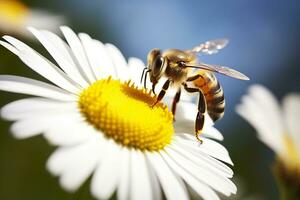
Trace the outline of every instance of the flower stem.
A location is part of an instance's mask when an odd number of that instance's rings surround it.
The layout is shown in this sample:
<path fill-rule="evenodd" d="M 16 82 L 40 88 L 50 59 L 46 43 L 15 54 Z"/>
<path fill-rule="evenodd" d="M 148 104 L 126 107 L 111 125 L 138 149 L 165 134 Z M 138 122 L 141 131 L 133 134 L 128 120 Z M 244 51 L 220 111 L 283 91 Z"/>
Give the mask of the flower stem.
<path fill-rule="evenodd" d="M 281 200 L 293 200 L 300 199 L 300 175 L 299 170 L 295 169 L 292 169 L 288 167 L 282 162 L 277 159 L 277 160 L 273 167 L 273 173 L 276 179 L 277 184 L 279 191 Z"/>

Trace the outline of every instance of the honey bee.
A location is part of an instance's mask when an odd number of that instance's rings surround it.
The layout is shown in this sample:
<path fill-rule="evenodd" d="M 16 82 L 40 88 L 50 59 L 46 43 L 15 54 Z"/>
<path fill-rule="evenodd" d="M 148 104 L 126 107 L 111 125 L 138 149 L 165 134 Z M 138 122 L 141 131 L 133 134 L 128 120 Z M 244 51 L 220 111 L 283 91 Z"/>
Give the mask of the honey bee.
<path fill-rule="evenodd" d="M 197 46 L 190 50 L 168 49 L 162 52 L 160 49 L 154 49 L 150 51 L 147 57 L 147 65 L 144 69 L 142 74 L 141 81 L 142 83 L 144 77 L 144 86 L 146 89 L 146 83 L 147 75 L 149 72 L 153 92 L 155 95 L 155 87 L 162 76 L 166 77 L 167 79 L 163 85 L 161 90 L 158 95 L 156 101 L 152 106 L 153 106 L 163 99 L 164 96 L 170 85 L 172 85 L 178 88 L 177 92 L 173 100 L 171 111 L 175 117 L 176 106 L 180 99 L 181 91 L 182 86 L 189 93 L 199 93 L 198 107 L 198 111 L 195 122 L 195 135 L 198 141 L 202 143 L 202 141 L 199 137 L 203 129 L 205 118 L 206 111 L 213 121 L 220 119 L 224 115 L 225 101 L 223 90 L 216 77 L 213 72 L 219 73 L 224 75 L 243 80 L 250 80 L 247 76 L 233 69 L 227 67 L 216 65 L 212 65 L 197 61 L 197 55 L 200 54 L 208 55 L 217 53 L 219 50 L 224 48 L 228 43 L 228 39 L 218 39 L 207 41 Z M 192 87 L 187 84 L 188 82 L 192 83 Z M 191 69 L 198 69 L 196 72 Z"/>

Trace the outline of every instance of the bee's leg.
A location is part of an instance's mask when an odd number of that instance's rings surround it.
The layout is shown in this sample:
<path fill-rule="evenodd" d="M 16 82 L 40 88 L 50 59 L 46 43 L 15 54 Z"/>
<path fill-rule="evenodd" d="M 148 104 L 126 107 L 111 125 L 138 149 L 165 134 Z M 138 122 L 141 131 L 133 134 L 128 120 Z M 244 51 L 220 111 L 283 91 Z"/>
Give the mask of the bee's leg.
<path fill-rule="evenodd" d="M 151 106 L 153 107 L 160 101 L 161 101 L 164 96 L 166 92 L 169 87 L 170 83 L 170 80 L 167 80 L 164 84 L 161 91 L 160 91 L 156 100 L 156 102 Z"/>
<path fill-rule="evenodd" d="M 207 108 L 206 101 L 204 95 L 201 90 L 199 90 L 199 94 L 198 107 L 198 111 L 196 119 L 195 130 L 196 137 L 202 144 L 202 140 L 198 138 L 200 137 L 199 136 L 202 132 L 204 126 L 205 118 L 205 113 Z"/>
<path fill-rule="evenodd" d="M 200 89 L 196 88 L 189 88 L 185 82 L 183 85 L 186 91 L 191 93 L 198 92 L 199 92 L 198 110 L 197 117 L 196 115 L 195 130 L 195 135 L 198 141 L 202 143 L 202 141 L 199 137 L 202 131 L 204 125 L 205 117 L 205 113 L 207 108 L 206 101 L 204 95 Z"/>
<path fill-rule="evenodd" d="M 172 104 L 172 108 L 171 108 L 174 119 L 175 122 L 175 118 L 176 106 L 180 99 L 181 93 L 181 88 L 179 88 L 173 100 Z"/>
<path fill-rule="evenodd" d="M 200 74 L 196 74 L 196 75 L 189 77 L 188 77 L 186 81 L 189 82 L 193 81 L 197 79 L 201 76 Z"/>
<path fill-rule="evenodd" d="M 145 67 L 142 72 L 141 79 L 140 78 L 140 83 L 144 82 L 143 81 L 143 79 L 146 69 L 147 71 L 147 67 Z"/>
<path fill-rule="evenodd" d="M 147 74 L 151 71 L 149 70 L 148 69 L 145 73 L 144 80 L 144 87 L 146 90 L 147 87 L 146 86 Z"/>

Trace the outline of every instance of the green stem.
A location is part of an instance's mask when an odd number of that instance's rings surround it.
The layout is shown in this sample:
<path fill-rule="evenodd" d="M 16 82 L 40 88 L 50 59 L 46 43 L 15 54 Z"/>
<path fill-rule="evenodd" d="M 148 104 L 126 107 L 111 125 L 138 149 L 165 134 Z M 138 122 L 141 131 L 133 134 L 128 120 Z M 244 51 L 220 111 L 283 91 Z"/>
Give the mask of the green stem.
<path fill-rule="evenodd" d="M 298 170 L 297 169 L 293 170 L 285 166 L 285 164 L 277 159 L 277 161 L 274 165 L 273 168 L 273 172 L 275 176 L 279 190 L 281 200 L 299 200 L 300 198 L 300 175 Z"/>

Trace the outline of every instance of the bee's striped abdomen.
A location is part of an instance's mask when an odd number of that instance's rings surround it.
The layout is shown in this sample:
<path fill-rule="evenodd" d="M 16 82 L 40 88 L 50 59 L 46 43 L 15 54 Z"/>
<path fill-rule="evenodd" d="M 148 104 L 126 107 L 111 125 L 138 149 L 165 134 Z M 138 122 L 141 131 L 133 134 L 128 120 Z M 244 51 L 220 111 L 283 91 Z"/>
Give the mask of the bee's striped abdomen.
<path fill-rule="evenodd" d="M 204 94 L 207 105 L 207 109 L 209 116 L 213 119 L 211 120 L 215 121 L 221 118 L 224 114 L 225 104 L 225 100 L 223 90 L 213 73 L 205 71 L 198 72 L 201 76 L 197 79 L 194 81 L 194 85 L 199 88 L 201 89 L 201 90 Z"/>

